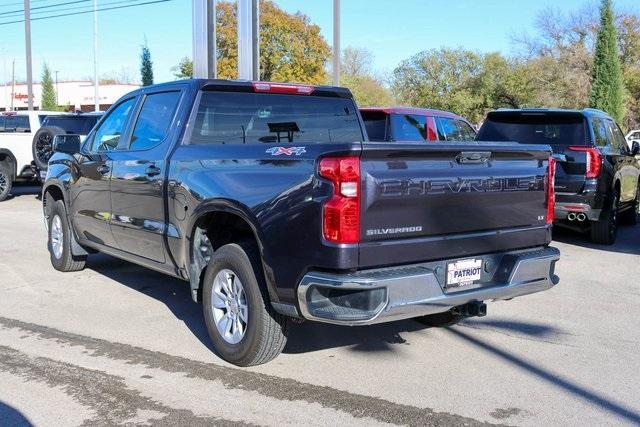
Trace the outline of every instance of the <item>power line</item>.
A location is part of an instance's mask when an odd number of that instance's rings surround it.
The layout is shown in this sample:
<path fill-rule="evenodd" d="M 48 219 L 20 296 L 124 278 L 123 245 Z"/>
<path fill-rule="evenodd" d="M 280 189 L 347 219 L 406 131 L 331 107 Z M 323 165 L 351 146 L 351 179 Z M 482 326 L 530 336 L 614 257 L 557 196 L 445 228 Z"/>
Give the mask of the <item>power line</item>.
<path fill-rule="evenodd" d="M 30 11 L 35 11 L 33 10 L 52 8 L 71 4 L 84 3 L 92 0 L 74 0 L 76 1 L 72 1 L 55 4 L 30 8 Z M 6 12 L 4 12 L 0 13 L 0 15 L 19 14 L 21 14 L 25 12 L 24 8 L 19 10 L 17 10 Z"/>
<path fill-rule="evenodd" d="M 0 8 L 4 8 L 16 6 L 23 6 L 24 4 L 24 2 L 15 2 L 17 3 L 13 3 L 2 5 L 0 5 Z M 40 3 L 49 0 L 32 0 L 31 3 Z"/>
<path fill-rule="evenodd" d="M 153 4 L 169 2 L 174 0 L 155 0 L 146 2 L 120 6 L 116 6 L 103 8 L 99 8 L 95 11 L 105 11 L 128 8 Z M 93 13 L 93 9 L 91 10 L 62 14 L 40 17 L 32 18 L 31 21 L 50 19 L 84 14 Z M 24 22 L 24 18 L 20 20 L 4 22 L 0 22 L 0 26 L 1 26 Z"/>
<path fill-rule="evenodd" d="M 82 5 L 78 6 L 74 6 L 65 8 L 60 8 L 53 11 L 45 10 L 41 10 L 31 13 L 31 16 L 52 13 L 64 12 L 68 11 L 77 10 L 85 10 L 88 12 L 93 12 L 93 7 L 90 5 L 88 10 L 86 5 Z M 135 4 L 133 3 L 142 1 L 143 0 L 118 0 L 120 1 L 106 2 L 102 2 L 102 6 L 110 6 L 124 4 Z"/>

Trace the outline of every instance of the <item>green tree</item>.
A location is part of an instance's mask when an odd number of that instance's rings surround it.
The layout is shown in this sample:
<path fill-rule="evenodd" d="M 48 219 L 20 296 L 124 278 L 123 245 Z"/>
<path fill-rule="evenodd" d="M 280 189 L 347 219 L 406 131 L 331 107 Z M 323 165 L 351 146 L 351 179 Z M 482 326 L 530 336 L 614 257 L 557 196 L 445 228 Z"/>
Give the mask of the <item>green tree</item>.
<path fill-rule="evenodd" d="M 380 78 L 376 77 L 372 71 L 373 55 L 366 49 L 349 47 L 343 50 L 341 60 L 341 76 L 340 85 L 349 88 L 360 106 L 380 106 L 393 104 L 394 100 L 390 90 L 385 87 Z"/>
<path fill-rule="evenodd" d="M 611 0 L 602 0 L 600 26 L 598 32 L 593 65 L 591 91 L 589 101 L 591 107 L 598 108 L 607 112 L 619 123 L 623 122 L 625 113 L 624 90 L 624 84 L 618 44 L 618 36 L 612 9 Z"/>
<path fill-rule="evenodd" d="M 318 26 L 311 23 L 307 16 L 299 12 L 294 14 L 287 13 L 270 0 L 260 0 L 260 80 L 318 84 L 326 81 L 327 74 L 325 67 L 331 53 L 329 46 L 321 34 Z M 237 79 L 237 8 L 235 2 L 219 1 L 216 8 L 217 70 L 218 77 L 224 79 Z M 184 57 L 178 65 L 172 68 L 176 78 L 190 78 L 193 68 L 192 61 Z"/>
<path fill-rule="evenodd" d="M 59 107 L 57 103 L 57 95 L 55 90 L 54 83 L 50 69 L 46 63 L 43 65 L 42 78 L 42 90 L 41 109 L 47 111 L 57 111 Z"/>
<path fill-rule="evenodd" d="M 147 86 L 154 84 L 153 63 L 151 59 L 151 54 L 146 41 L 141 48 L 141 55 L 140 53 L 141 64 L 140 68 L 142 85 Z"/>
<path fill-rule="evenodd" d="M 193 77 L 193 61 L 188 57 L 183 57 L 177 65 L 171 68 L 171 70 L 174 74 L 177 79 L 189 79 Z"/>

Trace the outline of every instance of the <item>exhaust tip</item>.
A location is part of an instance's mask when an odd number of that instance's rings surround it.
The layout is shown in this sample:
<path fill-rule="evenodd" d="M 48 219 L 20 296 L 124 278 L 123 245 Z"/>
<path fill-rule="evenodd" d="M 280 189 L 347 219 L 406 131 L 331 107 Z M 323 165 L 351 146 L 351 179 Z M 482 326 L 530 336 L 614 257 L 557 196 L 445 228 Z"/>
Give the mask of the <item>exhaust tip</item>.
<path fill-rule="evenodd" d="M 576 220 L 576 214 L 572 212 L 568 214 L 567 218 L 569 221 L 573 221 Z"/>
<path fill-rule="evenodd" d="M 580 222 L 582 222 L 586 220 L 586 215 L 584 213 L 580 213 L 576 215 L 577 220 Z"/>

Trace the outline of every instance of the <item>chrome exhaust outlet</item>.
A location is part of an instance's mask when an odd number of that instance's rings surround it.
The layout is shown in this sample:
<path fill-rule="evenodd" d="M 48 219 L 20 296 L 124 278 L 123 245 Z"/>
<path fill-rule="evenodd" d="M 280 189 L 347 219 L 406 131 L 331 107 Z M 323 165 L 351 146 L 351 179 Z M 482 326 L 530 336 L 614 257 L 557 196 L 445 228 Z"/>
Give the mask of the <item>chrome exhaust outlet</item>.
<path fill-rule="evenodd" d="M 576 215 L 577 217 L 576 213 L 572 212 L 568 214 L 567 218 L 569 221 L 573 221 L 576 220 Z"/>
<path fill-rule="evenodd" d="M 586 215 L 584 213 L 580 213 L 576 215 L 576 219 L 580 222 L 582 222 L 586 220 Z"/>

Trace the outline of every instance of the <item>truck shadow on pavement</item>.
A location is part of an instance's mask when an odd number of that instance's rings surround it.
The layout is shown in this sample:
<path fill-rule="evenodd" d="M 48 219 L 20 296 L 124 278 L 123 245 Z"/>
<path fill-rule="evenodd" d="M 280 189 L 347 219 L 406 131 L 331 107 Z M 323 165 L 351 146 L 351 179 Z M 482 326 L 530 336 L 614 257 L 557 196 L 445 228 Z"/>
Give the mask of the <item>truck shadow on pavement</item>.
<path fill-rule="evenodd" d="M 34 425 L 19 411 L 13 407 L 1 401 L 0 402 L 0 425 L 15 427 L 30 427 Z"/>
<path fill-rule="evenodd" d="M 36 199 L 40 199 L 41 195 L 41 186 L 30 183 L 26 184 L 27 183 L 19 183 L 14 185 L 7 199 L 10 200 L 17 197 L 26 196 L 35 196 Z"/>
<path fill-rule="evenodd" d="M 395 322 L 359 327 L 340 326 L 315 322 L 291 323 L 289 329 L 289 339 L 283 353 L 292 354 L 301 354 L 335 348 L 348 347 L 353 352 L 392 352 L 399 346 L 412 344 L 402 334 L 430 329 L 413 319 Z M 192 302 L 188 283 L 103 254 L 89 256 L 87 268 L 156 300 L 163 303 L 190 331 L 203 345 L 215 353 L 206 329 L 201 305 Z M 550 325 L 526 322 L 486 319 L 480 320 L 470 319 L 463 322 L 460 326 L 503 333 L 510 335 L 532 337 L 536 339 L 550 339 L 556 341 L 553 337 L 564 334 Z"/>
<path fill-rule="evenodd" d="M 614 252 L 636 255 L 640 255 L 640 225 L 634 226 L 628 226 L 619 226 L 617 239 L 615 244 L 610 246 L 591 243 L 589 237 L 589 233 L 581 233 L 560 227 L 554 227 L 553 236 L 554 241 L 595 250 Z"/>

